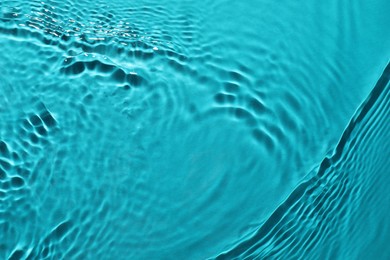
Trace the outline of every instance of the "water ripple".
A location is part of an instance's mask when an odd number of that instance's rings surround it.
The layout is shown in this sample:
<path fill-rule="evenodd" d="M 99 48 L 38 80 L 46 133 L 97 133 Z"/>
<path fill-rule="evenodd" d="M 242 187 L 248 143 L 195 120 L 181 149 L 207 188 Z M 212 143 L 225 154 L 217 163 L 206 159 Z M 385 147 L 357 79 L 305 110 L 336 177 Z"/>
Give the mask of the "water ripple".
<path fill-rule="evenodd" d="M 274 212 L 252 237 L 237 245 L 232 249 L 218 256 L 217 259 L 254 258 L 289 258 L 296 259 L 303 255 L 313 259 L 325 257 L 356 258 L 367 253 L 362 250 L 349 250 L 353 248 L 363 248 L 376 240 L 377 233 L 381 233 L 381 221 L 369 227 L 365 224 L 374 217 L 367 215 L 371 211 L 375 211 L 375 218 L 384 220 L 388 212 L 377 204 L 389 205 L 390 197 L 383 194 L 386 188 L 384 184 L 379 185 L 380 180 L 386 184 L 388 177 L 384 174 L 389 164 L 387 159 L 389 154 L 382 142 L 389 140 L 389 125 L 386 120 L 390 115 L 390 64 L 389 64 L 368 98 L 360 107 L 348 125 L 332 155 L 322 161 L 314 177 L 300 184 L 291 194 L 284 203 L 277 208 Z M 384 249 L 380 245 L 370 249 L 379 252 Z M 375 233 L 367 229 L 377 228 Z M 380 190 L 372 190 L 373 185 Z"/>
<path fill-rule="evenodd" d="M 203 259 L 221 253 L 220 258 L 233 255 L 256 256 L 311 250 L 297 233 L 318 236 L 312 243 L 331 242 L 332 226 L 326 225 L 321 220 L 344 225 L 345 219 L 331 210 L 334 205 L 356 204 L 354 197 L 369 205 L 375 203 L 374 196 L 361 197 L 357 194 L 376 184 L 345 174 L 331 174 L 345 169 L 382 171 L 373 164 L 354 165 L 349 157 L 333 158 L 323 177 L 312 169 L 336 143 L 351 114 L 369 90 L 374 76 L 387 54 L 386 29 L 378 29 L 377 24 L 386 24 L 387 16 L 379 12 L 382 3 L 327 3 L 315 5 L 308 3 L 275 3 L 270 0 L 231 2 L 225 0 L 196 2 L 191 0 L 157 1 L 54 0 L 44 1 L 5 0 L 0 2 L 0 169 L 0 235 L 0 258 L 100 258 L 168 259 L 173 258 Z M 345 141 L 345 149 L 360 149 L 366 152 L 348 154 L 354 160 L 366 162 L 365 155 L 376 152 L 375 140 L 386 127 L 379 118 L 389 107 L 378 99 L 378 116 L 365 117 L 352 129 L 359 129 L 373 125 L 381 126 L 363 134 L 352 134 Z M 292 194 L 294 205 L 283 204 L 266 223 L 266 218 L 303 178 L 310 179 Z M 313 233 L 296 224 L 296 220 L 316 223 L 321 232 Z M 245 242 L 260 226 L 264 239 L 257 236 Z M 385 165 L 379 157 L 370 159 L 378 165 Z M 385 209 L 387 199 L 379 204 Z"/>

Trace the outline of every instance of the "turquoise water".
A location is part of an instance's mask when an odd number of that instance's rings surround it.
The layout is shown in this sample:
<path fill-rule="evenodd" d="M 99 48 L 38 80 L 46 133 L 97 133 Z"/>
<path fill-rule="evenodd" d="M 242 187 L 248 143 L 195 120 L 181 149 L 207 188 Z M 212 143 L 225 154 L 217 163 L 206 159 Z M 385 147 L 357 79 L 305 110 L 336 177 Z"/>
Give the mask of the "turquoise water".
<path fill-rule="evenodd" d="M 230 1 L 222 0 L 188 1 L 68 0 L 43 1 L 1 0 L 0 8 L 0 259 L 357 259 L 390 259 L 390 195 L 387 190 L 390 183 L 390 59 L 390 2 L 383 0 L 361 1 L 272 1 L 268 0 Z"/>

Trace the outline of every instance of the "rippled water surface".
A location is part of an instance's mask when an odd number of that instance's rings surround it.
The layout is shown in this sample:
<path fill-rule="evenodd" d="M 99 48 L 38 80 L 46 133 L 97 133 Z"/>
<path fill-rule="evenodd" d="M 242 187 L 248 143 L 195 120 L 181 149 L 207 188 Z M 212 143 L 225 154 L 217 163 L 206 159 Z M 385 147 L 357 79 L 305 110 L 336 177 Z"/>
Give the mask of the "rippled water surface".
<path fill-rule="evenodd" d="M 389 259 L 390 216 L 390 119 L 390 2 L 383 0 L 361 1 L 275 1 L 267 0 L 231 1 L 79 0 L 51 1 L 1 0 L 0 5 L 0 259 L 329 259 Z"/>

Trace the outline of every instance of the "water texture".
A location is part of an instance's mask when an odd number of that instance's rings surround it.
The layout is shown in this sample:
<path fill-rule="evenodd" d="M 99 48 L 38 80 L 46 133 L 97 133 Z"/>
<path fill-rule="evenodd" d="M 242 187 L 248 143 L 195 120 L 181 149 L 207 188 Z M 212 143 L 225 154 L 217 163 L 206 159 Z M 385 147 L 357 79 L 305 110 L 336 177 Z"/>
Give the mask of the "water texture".
<path fill-rule="evenodd" d="M 298 258 L 303 256 L 314 259 L 322 258 L 331 259 L 337 257 L 345 259 L 350 258 L 374 259 L 390 257 L 386 243 L 390 238 L 390 227 L 387 220 L 389 212 L 388 203 L 390 199 L 386 191 L 389 182 L 388 169 L 390 126 L 388 119 L 390 115 L 390 63 L 368 98 L 362 105 L 351 120 L 332 154 L 324 158 L 313 177 L 299 184 L 284 203 L 280 205 L 254 235 L 234 248 L 218 256 L 219 259 L 234 258 L 266 258 L 273 257 L 282 259 L 287 258 Z M 371 226 L 366 224 L 376 222 L 381 225 Z M 378 154 L 384 155 L 384 159 L 380 156 L 378 161 Z"/>
<path fill-rule="evenodd" d="M 45 1 L 1 0 L 0 9 L 0 259 L 342 259 L 389 259 L 390 223 L 390 196 L 386 190 L 389 184 L 390 152 L 389 96 L 390 58 L 390 3 L 384 0 L 362 1 L 327 1 L 321 4 L 310 1 L 154 1 L 93 1 L 87 0 Z"/>

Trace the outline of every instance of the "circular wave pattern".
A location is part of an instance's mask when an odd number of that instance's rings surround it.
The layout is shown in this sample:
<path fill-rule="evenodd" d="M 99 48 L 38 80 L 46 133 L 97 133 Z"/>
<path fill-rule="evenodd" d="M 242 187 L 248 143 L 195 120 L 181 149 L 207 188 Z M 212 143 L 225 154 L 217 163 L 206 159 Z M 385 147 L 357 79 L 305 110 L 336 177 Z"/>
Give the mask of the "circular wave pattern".
<path fill-rule="evenodd" d="M 259 229 L 255 235 L 237 245 L 232 249 L 218 256 L 217 259 L 256 258 L 298 258 L 303 255 L 311 259 L 336 257 L 355 259 L 361 256 L 371 257 L 375 255 L 381 258 L 386 256 L 386 250 L 381 242 L 376 245 L 369 244 L 377 239 L 378 234 L 384 237 L 388 236 L 381 229 L 388 229 L 388 225 L 378 225 L 374 231 L 367 225 L 368 221 L 384 223 L 388 213 L 387 207 L 382 205 L 389 205 L 390 197 L 385 194 L 386 185 L 380 183 L 387 183 L 386 168 L 390 165 L 386 159 L 389 154 L 382 142 L 388 143 L 389 127 L 385 119 L 389 117 L 390 91 L 390 63 L 368 98 L 359 109 L 347 127 L 332 155 L 324 159 L 319 166 L 315 176 L 299 185 L 282 205 L 274 211 L 270 217 Z M 366 252 L 366 248 L 370 248 L 371 252 Z M 369 212 L 375 212 L 375 217 Z"/>
<path fill-rule="evenodd" d="M 294 248 L 305 248 L 297 234 L 302 226 L 293 225 L 293 221 L 307 218 L 320 225 L 319 215 L 327 217 L 332 213 L 325 203 L 332 204 L 335 197 L 343 201 L 351 198 L 353 178 L 336 176 L 324 184 L 330 192 L 324 195 L 313 186 L 309 197 L 315 206 L 307 206 L 309 199 L 296 201 L 303 209 L 290 208 L 288 212 L 281 212 L 281 223 L 266 218 L 305 176 L 316 176 L 312 168 L 335 143 L 349 117 L 364 95 L 364 91 L 354 92 L 349 75 L 361 68 L 336 48 L 347 45 L 342 33 L 357 22 L 345 20 L 339 36 L 331 29 L 340 21 L 323 13 L 328 25 L 312 23 L 314 17 L 293 19 L 289 15 L 299 13 L 301 8 L 297 4 L 277 5 L 263 0 L 258 9 L 244 3 L 175 1 L 168 3 L 153 1 L 130 2 L 126 1 L 7 1 L 0 2 L 0 37 L 1 51 L 0 67 L 5 68 L 0 77 L 0 138 L 0 230 L 4 231 L 0 244 L 0 257 L 14 259 L 99 258 L 169 259 L 174 258 L 203 259 L 214 255 L 223 258 L 235 257 L 286 256 L 298 251 L 286 245 L 297 238 L 301 243 Z M 251 245 L 244 242 L 251 234 L 257 239 Z M 304 6 L 308 13 L 319 13 L 315 7 Z M 328 36 L 329 42 L 323 41 L 321 33 L 312 33 L 317 29 Z M 350 170 L 347 157 L 339 166 Z M 345 220 L 341 217 L 335 220 L 340 226 Z M 267 251 L 261 246 L 273 242 Z M 323 226 L 325 235 L 331 227 Z M 332 109 L 337 100 L 338 109 Z M 247 245 L 253 248 L 243 252 Z M 322 242 L 329 237 L 322 235 Z"/>

